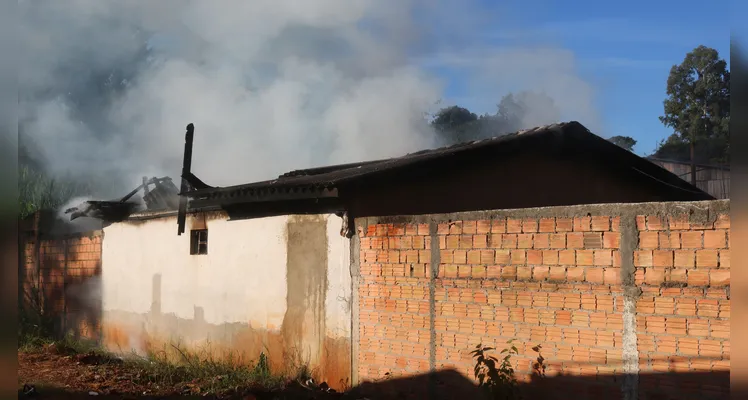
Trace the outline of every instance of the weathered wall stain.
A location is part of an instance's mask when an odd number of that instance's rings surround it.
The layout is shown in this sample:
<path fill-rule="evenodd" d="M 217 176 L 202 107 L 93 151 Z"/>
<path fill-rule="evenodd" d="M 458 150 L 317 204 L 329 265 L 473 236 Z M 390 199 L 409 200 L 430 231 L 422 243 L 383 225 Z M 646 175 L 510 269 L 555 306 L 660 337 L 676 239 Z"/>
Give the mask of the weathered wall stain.
<path fill-rule="evenodd" d="M 258 315 L 259 319 L 235 322 L 206 321 L 205 316 L 209 311 L 209 304 L 192 304 L 193 316 L 177 314 L 168 309 L 175 298 L 161 298 L 174 295 L 172 278 L 168 269 L 146 268 L 156 271 L 148 278 L 152 286 L 143 292 L 151 294 L 149 311 L 125 311 L 121 309 L 105 310 L 103 321 L 104 343 L 108 349 L 119 353 L 159 354 L 177 362 L 183 355 L 175 348 L 197 354 L 200 358 L 229 359 L 237 363 L 248 364 L 255 363 L 261 353 L 267 355 L 271 370 L 276 373 L 295 374 L 299 367 L 308 367 L 317 382 L 326 382 L 335 389 L 342 389 L 350 384 L 351 367 L 350 334 L 333 328 L 327 318 L 341 318 L 327 304 L 330 280 L 336 277 L 328 277 L 331 246 L 328 237 L 328 217 L 323 215 L 313 216 L 290 216 L 284 222 L 281 239 L 286 253 L 285 268 L 286 288 L 284 313 L 276 325 Z M 263 279 L 250 271 L 256 268 L 269 268 L 250 260 L 248 273 L 240 279 Z M 262 308 L 268 305 L 249 302 L 238 307 Z M 201 226 L 202 217 L 196 215 L 191 227 Z M 261 301 L 276 302 L 280 300 L 273 297 Z M 279 292 L 267 291 L 268 296 Z M 213 268 L 207 264 L 203 268 Z"/>
<path fill-rule="evenodd" d="M 343 390 L 352 386 L 351 373 L 351 340 L 347 337 L 341 337 L 333 338 L 325 335 L 324 339 L 319 369 L 316 373 L 318 382 L 326 382 L 332 387 L 338 390 Z"/>
<path fill-rule="evenodd" d="M 289 219 L 286 227 L 287 259 L 286 267 L 287 303 L 281 331 L 286 344 L 295 344 L 295 348 L 289 348 L 288 352 L 295 350 L 296 354 L 288 353 L 285 358 L 299 357 L 297 363 L 307 365 L 319 365 L 322 351 L 322 341 L 325 334 L 325 301 L 328 284 L 327 279 L 327 221 L 321 216 L 294 216 Z"/>
<path fill-rule="evenodd" d="M 105 313 L 102 325 L 104 344 L 108 350 L 122 354 L 130 354 L 134 351 L 141 356 L 157 354 L 163 356 L 172 361 L 177 362 L 183 357 L 180 351 L 187 351 L 205 359 L 220 360 L 230 360 L 238 364 L 250 365 L 256 362 L 261 352 L 266 355 L 270 364 L 270 369 L 275 373 L 296 374 L 298 366 L 298 343 L 289 343 L 280 331 L 254 327 L 244 323 L 211 324 L 199 319 L 183 319 L 171 314 L 141 314 L 119 311 L 109 311 Z M 350 383 L 350 340 L 346 338 L 333 338 L 322 334 L 319 340 L 322 344 L 318 362 L 310 365 L 315 380 L 327 382 L 332 388 L 341 389 Z"/>

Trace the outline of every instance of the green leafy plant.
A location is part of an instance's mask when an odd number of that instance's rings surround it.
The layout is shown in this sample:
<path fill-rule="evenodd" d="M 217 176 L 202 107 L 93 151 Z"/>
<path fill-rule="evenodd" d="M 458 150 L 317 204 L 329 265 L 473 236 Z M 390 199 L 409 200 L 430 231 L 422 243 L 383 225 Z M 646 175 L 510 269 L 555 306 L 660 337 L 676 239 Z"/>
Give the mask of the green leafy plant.
<path fill-rule="evenodd" d="M 506 342 L 510 347 L 504 349 L 499 353 L 503 356 L 501 360 L 486 353 L 496 348 L 483 346 L 479 343 L 471 353 L 475 361 L 474 373 L 479 382 L 479 386 L 485 390 L 489 398 L 496 399 L 513 399 L 518 398 L 517 382 L 514 373 L 514 368 L 511 361 L 512 357 L 518 354 L 518 349 L 513 344 L 514 338 Z"/>
<path fill-rule="evenodd" d="M 518 355 L 518 349 L 513 343 L 515 339 L 511 339 L 505 343 L 509 346 L 500 352 L 500 359 L 488 353 L 496 348 L 484 346 L 479 343 L 471 353 L 475 361 L 474 374 L 479 383 L 479 386 L 484 389 L 488 398 L 507 400 L 521 398 L 515 374 L 515 370 L 512 361 L 512 357 Z M 538 354 L 537 359 L 532 363 L 533 374 L 541 377 L 545 376 L 546 367 L 544 358 L 540 353 L 542 346 L 538 345 L 531 349 Z"/>
<path fill-rule="evenodd" d="M 543 378 L 546 376 L 546 364 L 544 363 L 545 359 L 540 352 L 543 347 L 539 344 L 531 349 L 535 352 L 539 354 L 535 360 L 532 365 L 533 375 Z"/>

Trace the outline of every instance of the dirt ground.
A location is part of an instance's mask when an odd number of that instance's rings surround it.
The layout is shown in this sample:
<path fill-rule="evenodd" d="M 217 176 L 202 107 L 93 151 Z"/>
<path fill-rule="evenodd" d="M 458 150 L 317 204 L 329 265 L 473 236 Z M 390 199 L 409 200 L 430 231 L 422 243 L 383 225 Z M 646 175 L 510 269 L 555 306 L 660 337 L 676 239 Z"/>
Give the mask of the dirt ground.
<path fill-rule="evenodd" d="M 61 354 L 52 347 L 30 352 L 18 352 L 18 373 L 19 399 L 66 399 L 81 398 L 142 399 L 151 398 L 155 399 L 172 398 L 233 399 L 337 399 L 349 397 L 341 394 L 334 394 L 309 389 L 297 384 L 292 383 L 282 390 L 266 391 L 260 388 L 237 388 L 220 393 L 207 393 L 198 384 L 191 382 L 183 382 L 170 386 L 164 386 L 148 381 L 147 377 L 141 376 L 141 371 L 121 361 L 92 353 L 86 354 Z"/>

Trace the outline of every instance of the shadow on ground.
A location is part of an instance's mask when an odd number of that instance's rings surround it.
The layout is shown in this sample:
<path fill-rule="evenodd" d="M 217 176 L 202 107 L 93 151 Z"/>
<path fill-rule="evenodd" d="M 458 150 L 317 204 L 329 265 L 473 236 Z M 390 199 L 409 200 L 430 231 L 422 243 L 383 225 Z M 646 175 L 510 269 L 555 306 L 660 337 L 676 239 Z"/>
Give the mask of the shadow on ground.
<path fill-rule="evenodd" d="M 377 382 L 364 383 L 346 393 L 329 393 L 311 390 L 295 385 L 284 390 L 266 393 L 256 392 L 245 392 L 227 393 L 221 396 L 182 396 L 178 394 L 169 396 L 129 395 L 122 394 L 110 395 L 99 395 L 94 398 L 115 399 L 225 398 L 232 399 L 388 399 L 425 399 L 436 400 L 459 399 L 463 400 L 486 398 L 479 387 L 455 370 L 445 370 L 432 374 L 426 374 L 402 378 L 395 378 Z M 638 400 L 711 399 L 730 399 L 729 380 L 729 372 L 710 373 L 680 373 L 640 374 L 638 378 Z M 623 376 L 601 377 L 558 376 L 532 379 L 518 384 L 522 399 L 568 399 L 581 400 L 604 399 L 608 400 L 623 399 Z M 19 398 L 54 399 L 64 399 L 93 398 L 89 393 L 74 393 L 48 388 L 39 390 L 26 396 L 19 390 Z M 748 391 L 743 395 L 734 398 L 748 398 Z"/>

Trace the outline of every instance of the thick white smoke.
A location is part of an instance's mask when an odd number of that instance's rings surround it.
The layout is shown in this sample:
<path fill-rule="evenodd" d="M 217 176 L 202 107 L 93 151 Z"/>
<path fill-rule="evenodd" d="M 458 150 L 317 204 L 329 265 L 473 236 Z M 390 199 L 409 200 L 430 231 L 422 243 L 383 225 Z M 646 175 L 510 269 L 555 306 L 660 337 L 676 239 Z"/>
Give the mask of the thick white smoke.
<path fill-rule="evenodd" d="M 307 0 L 206 1 L 202 0 L 128 1 L 71 0 L 56 2 L 20 0 L 22 59 L 19 102 L 29 149 L 51 171 L 116 182 L 116 186 L 93 195 L 120 196 L 140 181 L 140 176 L 179 176 L 185 126 L 191 122 L 196 125 L 193 171 L 211 185 L 229 185 L 270 178 L 288 170 L 326 164 L 393 156 L 435 145 L 434 137 L 423 117 L 443 95 L 443 83 L 430 74 L 421 59 L 450 64 L 434 50 L 443 39 L 453 44 L 477 26 L 481 12 L 463 0 Z M 514 80 L 526 70 L 525 80 L 540 83 L 553 97 L 568 109 L 579 103 L 582 117 L 591 114 L 589 87 L 568 70 L 568 62 L 560 63 L 539 56 L 516 58 L 527 49 L 505 50 L 488 56 L 483 72 L 489 71 L 492 85 L 508 72 Z M 491 101 L 495 103 L 504 93 L 497 92 Z M 562 65 L 563 71 L 554 73 L 554 65 Z M 539 82 L 532 74 L 549 77 Z M 541 63 L 545 68 L 526 68 Z"/>

